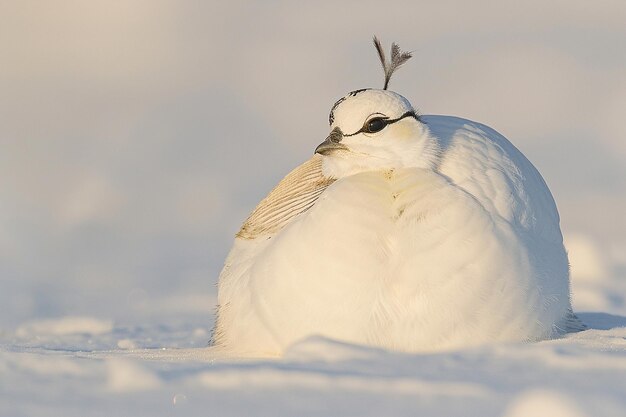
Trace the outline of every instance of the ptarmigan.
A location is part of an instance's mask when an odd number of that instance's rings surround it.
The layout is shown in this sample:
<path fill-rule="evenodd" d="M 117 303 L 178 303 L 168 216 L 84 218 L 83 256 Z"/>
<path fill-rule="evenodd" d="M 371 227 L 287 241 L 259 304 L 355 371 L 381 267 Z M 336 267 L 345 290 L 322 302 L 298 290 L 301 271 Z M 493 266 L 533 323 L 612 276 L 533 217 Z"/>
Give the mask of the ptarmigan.
<path fill-rule="evenodd" d="M 317 147 L 315 155 L 291 172 L 257 206 L 238 233 L 219 279 L 218 312 L 213 344 L 233 354 L 252 356 L 278 356 L 293 342 L 311 335 L 405 351 L 428 351 L 459 348 L 494 342 L 535 341 L 583 328 L 571 309 L 568 261 L 559 225 L 559 216 L 552 195 L 538 171 L 506 138 L 485 125 L 451 116 L 419 116 L 405 97 L 386 89 L 392 73 L 411 56 L 393 44 L 389 63 L 377 39 L 373 38 L 385 72 L 384 90 L 366 89 L 353 91 L 335 103 L 330 113 L 330 136 Z"/>

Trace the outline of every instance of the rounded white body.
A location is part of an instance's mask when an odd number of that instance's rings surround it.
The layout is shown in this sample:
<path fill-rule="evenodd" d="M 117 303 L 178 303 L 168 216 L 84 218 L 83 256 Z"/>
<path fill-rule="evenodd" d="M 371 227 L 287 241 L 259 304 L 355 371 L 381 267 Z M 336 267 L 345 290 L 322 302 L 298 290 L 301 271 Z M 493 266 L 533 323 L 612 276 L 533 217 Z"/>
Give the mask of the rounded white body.
<path fill-rule="evenodd" d="M 293 342 L 313 334 L 346 341 L 406 351 L 427 351 L 458 348 L 498 341 L 530 341 L 551 337 L 580 326 L 571 311 L 568 262 L 560 230 L 558 213 L 551 194 L 537 170 L 508 140 L 490 128 L 467 120 L 445 116 L 423 116 L 417 134 L 436 145 L 436 155 L 429 164 L 404 162 L 393 168 L 378 167 L 341 176 L 325 190 L 311 208 L 294 218 L 278 234 L 251 239 L 237 238 L 219 280 L 219 314 L 216 329 L 216 344 L 241 355 L 278 355 Z M 323 157 L 323 170 L 332 176 L 340 168 L 341 161 Z"/>

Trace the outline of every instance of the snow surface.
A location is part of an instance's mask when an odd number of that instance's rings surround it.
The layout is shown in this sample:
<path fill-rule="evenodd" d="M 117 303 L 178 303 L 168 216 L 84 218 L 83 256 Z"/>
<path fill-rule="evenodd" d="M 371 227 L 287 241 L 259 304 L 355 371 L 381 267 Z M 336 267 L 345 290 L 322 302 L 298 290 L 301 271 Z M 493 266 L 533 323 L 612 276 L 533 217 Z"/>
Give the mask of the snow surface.
<path fill-rule="evenodd" d="M 130 416 L 213 415 L 226 416 L 339 415 L 346 416 L 417 415 L 440 416 L 623 416 L 626 409 L 626 316 L 606 313 L 579 313 L 589 330 L 558 339 L 531 344 L 500 345 L 431 354 L 406 354 L 347 344 L 319 337 L 312 337 L 294 344 L 281 359 L 246 360 L 225 357 L 207 346 L 211 324 L 182 315 L 166 324 L 120 325 L 90 317 L 63 317 L 26 323 L 0 337 L 0 416 Z"/>

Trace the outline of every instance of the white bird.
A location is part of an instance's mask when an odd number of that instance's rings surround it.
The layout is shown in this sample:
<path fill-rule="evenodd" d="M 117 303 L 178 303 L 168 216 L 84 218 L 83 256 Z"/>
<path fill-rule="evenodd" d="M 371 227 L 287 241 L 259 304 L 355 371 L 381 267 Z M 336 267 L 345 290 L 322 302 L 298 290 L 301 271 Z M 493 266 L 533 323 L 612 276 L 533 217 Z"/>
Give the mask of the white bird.
<path fill-rule="evenodd" d="M 403 351 L 429 351 L 460 348 L 496 342 L 535 341 L 584 328 L 571 310 L 568 258 L 563 244 L 555 201 L 538 171 L 506 138 L 487 126 L 452 116 L 419 116 L 405 97 L 386 89 L 392 72 L 410 57 L 393 44 L 389 63 L 377 39 L 373 38 L 385 71 L 385 88 L 356 90 L 337 101 L 330 113 L 331 133 L 310 159 L 291 172 L 263 199 L 240 229 L 219 279 L 217 319 L 213 344 L 234 354 L 250 356 L 278 356 L 293 342 L 312 335 Z"/>

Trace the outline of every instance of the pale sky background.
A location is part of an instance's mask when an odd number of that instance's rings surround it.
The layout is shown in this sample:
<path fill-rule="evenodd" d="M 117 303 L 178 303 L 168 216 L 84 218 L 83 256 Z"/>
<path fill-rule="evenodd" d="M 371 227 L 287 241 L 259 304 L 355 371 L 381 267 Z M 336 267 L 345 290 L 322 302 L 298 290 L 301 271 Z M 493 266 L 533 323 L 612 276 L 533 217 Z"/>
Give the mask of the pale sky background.
<path fill-rule="evenodd" d="M 0 330 L 32 318 L 68 315 L 107 316 L 122 320 L 183 310 L 200 317 L 212 313 L 217 277 L 234 235 L 245 216 L 286 172 L 308 158 L 328 133 L 327 114 L 334 101 L 355 88 L 382 87 L 383 76 L 370 38 L 376 33 L 387 46 L 394 40 L 415 55 L 393 78 L 391 88 L 408 98 L 423 114 L 454 114 L 488 124 L 508 137 L 540 170 L 558 202 L 564 233 L 591 271 L 577 270 L 588 278 L 626 279 L 626 3 L 622 1 L 540 1 L 303 2 L 121 1 L 0 1 Z"/>

